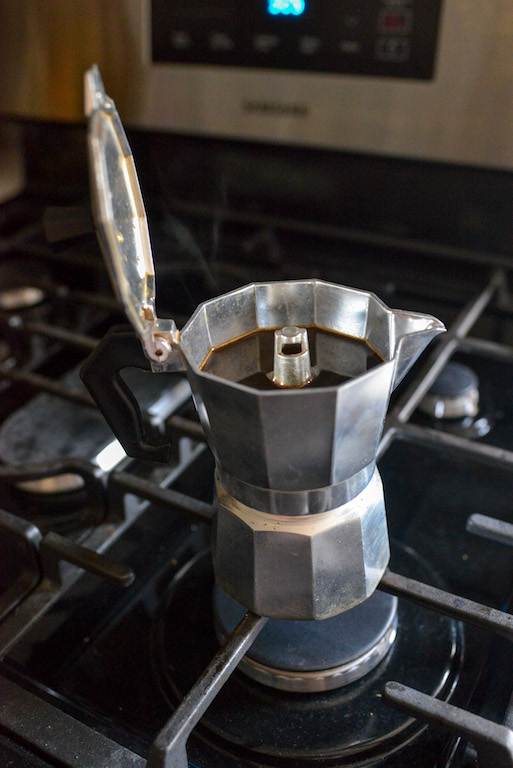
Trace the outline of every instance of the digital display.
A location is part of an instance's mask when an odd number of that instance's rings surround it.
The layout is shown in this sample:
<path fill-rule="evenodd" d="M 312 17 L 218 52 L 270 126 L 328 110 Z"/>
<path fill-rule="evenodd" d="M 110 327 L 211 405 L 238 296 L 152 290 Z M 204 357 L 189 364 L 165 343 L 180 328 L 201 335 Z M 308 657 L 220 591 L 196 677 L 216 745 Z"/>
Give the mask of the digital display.
<path fill-rule="evenodd" d="M 268 12 L 272 15 L 293 15 L 298 16 L 304 13 L 306 4 L 304 0 L 268 0 Z"/>
<path fill-rule="evenodd" d="M 152 57 L 154 62 L 183 64 L 331 73 L 397 78 L 432 79 L 434 75 L 439 19 L 443 0 L 251 0 L 149 0 L 152 11 Z"/>

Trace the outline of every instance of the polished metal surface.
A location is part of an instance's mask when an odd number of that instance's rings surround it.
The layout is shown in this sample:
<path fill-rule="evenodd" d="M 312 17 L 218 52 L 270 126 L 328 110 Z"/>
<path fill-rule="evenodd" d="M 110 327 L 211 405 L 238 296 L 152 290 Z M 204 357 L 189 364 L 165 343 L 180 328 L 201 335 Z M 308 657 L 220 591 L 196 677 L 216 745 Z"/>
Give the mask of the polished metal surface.
<path fill-rule="evenodd" d="M 125 121 L 130 125 L 177 132 L 212 135 L 455 162 L 509 169 L 513 168 L 513 100 L 509 97 L 513 87 L 513 4 L 508 0 L 454 0 L 444 4 L 435 77 L 427 82 L 359 76 L 244 69 L 236 67 L 150 64 L 149 0 L 84 0 L 79 5 L 65 0 L 0 0 L 1 81 L 0 113 L 40 119 L 82 120 L 81 82 L 84 70 L 96 60 Z M 244 109 L 247 103 L 275 104 L 275 111 L 262 113 Z"/>
<path fill-rule="evenodd" d="M 309 383 L 313 376 L 311 364 L 307 329 L 288 326 L 274 332 L 274 366 L 272 380 L 278 387 L 301 387 Z"/>
<path fill-rule="evenodd" d="M 132 153 L 114 103 L 106 94 L 97 65 L 86 71 L 84 82 L 85 111 L 89 121 L 89 148 L 92 198 L 95 224 L 106 263 L 113 281 L 114 287 L 123 303 L 128 317 L 141 339 L 146 353 L 157 371 L 162 364 L 168 364 L 168 369 L 183 370 L 179 353 L 176 349 L 178 334 L 174 320 L 158 320 L 155 308 L 155 274 L 146 215 Z M 174 368 L 170 363 L 170 359 L 175 361 Z"/>
<path fill-rule="evenodd" d="M 423 413 L 436 419 L 461 419 L 468 416 L 473 417 L 477 415 L 479 411 L 479 391 L 477 388 L 459 397 L 442 397 L 438 395 L 426 395 L 419 406 L 419 408 Z"/>
<path fill-rule="evenodd" d="M 303 280 L 249 285 L 201 304 L 180 333 L 180 349 L 188 364 L 188 376 L 197 410 L 211 449 L 222 472 L 245 484 L 274 491 L 303 492 L 340 484 L 359 473 L 374 462 L 391 391 L 399 383 L 432 338 L 444 330 L 443 324 L 430 316 L 391 310 L 371 293 L 316 280 Z M 347 358 L 349 380 L 337 386 L 263 391 L 241 384 L 240 380 L 257 370 L 254 356 L 235 355 L 214 375 L 202 367 L 211 350 L 248 335 L 259 329 L 280 328 L 291 324 L 325 329 L 343 337 L 365 340 L 384 361 L 366 371 L 366 355 L 358 350 Z"/>
<path fill-rule="evenodd" d="M 419 405 L 419 410 L 434 419 L 462 419 L 466 417 L 476 417 L 479 411 L 479 379 L 472 369 L 461 363 L 450 361 L 444 368 Z"/>
<path fill-rule="evenodd" d="M 389 559 L 389 546 L 381 478 L 376 468 L 370 482 L 358 496 L 341 507 L 320 514 L 301 516 L 278 516 L 246 507 L 231 496 L 217 482 L 217 516 L 213 535 L 214 566 L 217 583 L 235 600 L 259 614 L 278 619 L 319 620 L 334 616 L 360 603 L 372 594 L 383 575 Z"/>
<path fill-rule="evenodd" d="M 222 466 L 218 465 L 217 474 L 221 484 L 232 496 L 245 505 L 271 514 L 291 516 L 316 514 L 339 507 L 356 497 L 369 483 L 376 468 L 373 462 L 342 482 L 319 488 L 308 490 L 291 492 L 259 487 L 244 482 L 224 472 Z"/>
<path fill-rule="evenodd" d="M 303 672 L 294 672 L 272 668 L 255 661 L 246 655 L 239 664 L 238 669 L 245 674 L 258 682 L 273 688 L 298 693 L 314 693 L 333 690 L 343 687 L 357 681 L 373 670 L 386 656 L 393 646 L 397 633 L 397 615 L 395 615 L 390 625 L 376 645 L 360 657 L 338 667 L 321 671 Z"/>

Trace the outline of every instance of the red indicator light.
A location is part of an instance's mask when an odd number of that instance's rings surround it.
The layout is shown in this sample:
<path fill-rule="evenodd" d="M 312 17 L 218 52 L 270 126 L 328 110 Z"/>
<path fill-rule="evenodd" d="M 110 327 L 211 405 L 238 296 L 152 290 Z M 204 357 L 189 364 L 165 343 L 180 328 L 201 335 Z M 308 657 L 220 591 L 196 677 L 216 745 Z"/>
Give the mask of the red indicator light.
<path fill-rule="evenodd" d="M 386 30 L 390 32 L 397 31 L 402 31 L 406 25 L 406 19 L 402 14 L 390 12 L 385 15 L 384 20 L 384 26 Z"/>
<path fill-rule="evenodd" d="M 384 10 L 380 15 L 378 29 L 381 33 L 391 35 L 403 35 L 411 33 L 412 19 L 412 13 L 411 9 L 397 10 L 388 9 L 390 10 Z"/>

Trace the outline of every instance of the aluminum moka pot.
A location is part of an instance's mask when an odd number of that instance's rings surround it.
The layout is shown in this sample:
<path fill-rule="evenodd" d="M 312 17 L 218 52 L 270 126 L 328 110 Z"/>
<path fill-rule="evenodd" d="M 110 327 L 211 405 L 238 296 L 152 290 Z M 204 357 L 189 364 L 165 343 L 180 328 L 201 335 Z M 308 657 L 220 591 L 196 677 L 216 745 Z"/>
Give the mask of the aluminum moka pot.
<path fill-rule="evenodd" d="M 139 407 L 120 376 L 120 369 L 136 366 L 157 372 L 186 372 L 198 414 L 216 463 L 216 511 L 213 542 L 215 580 L 228 594 L 252 611 L 272 618 L 311 620 L 332 617 L 362 602 L 374 592 L 389 562 L 389 548 L 382 483 L 375 460 L 391 393 L 433 337 L 446 329 L 434 317 L 388 309 L 374 294 L 313 279 L 249 285 L 201 304 L 179 333 L 174 322 L 157 318 L 155 310 L 155 277 L 147 223 L 132 155 L 113 102 L 106 96 L 97 67 L 85 74 L 94 215 L 100 241 L 116 288 L 135 331 L 112 331 L 83 366 L 82 378 L 129 456 L 166 462 L 170 446 L 145 439 Z"/>

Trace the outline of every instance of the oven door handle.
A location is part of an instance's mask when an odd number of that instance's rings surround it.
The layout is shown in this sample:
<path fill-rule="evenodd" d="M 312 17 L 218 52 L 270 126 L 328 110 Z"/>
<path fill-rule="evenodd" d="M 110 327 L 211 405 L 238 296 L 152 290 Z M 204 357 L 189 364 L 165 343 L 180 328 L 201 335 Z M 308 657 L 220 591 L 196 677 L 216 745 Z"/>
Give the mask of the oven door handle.
<path fill-rule="evenodd" d="M 83 364 L 80 373 L 82 380 L 117 438 L 128 455 L 134 458 L 153 461 L 168 462 L 171 451 L 171 443 L 167 440 L 158 440 L 153 436 L 147 436 L 140 407 L 132 392 L 121 376 L 123 370 L 130 367 L 151 371 L 151 364 L 144 352 L 139 338 L 130 326 L 113 326 Z"/>

